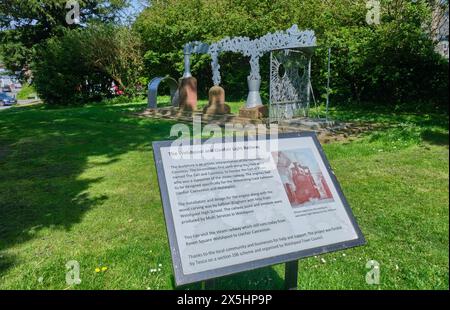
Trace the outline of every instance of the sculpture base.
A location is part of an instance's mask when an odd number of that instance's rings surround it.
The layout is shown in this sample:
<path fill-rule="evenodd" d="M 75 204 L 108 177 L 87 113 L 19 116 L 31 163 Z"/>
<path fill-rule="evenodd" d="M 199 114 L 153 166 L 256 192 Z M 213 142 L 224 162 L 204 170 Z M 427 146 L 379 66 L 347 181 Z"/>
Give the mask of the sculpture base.
<path fill-rule="evenodd" d="M 225 105 L 225 93 L 223 88 L 219 86 L 214 86 L 210 88 L 209 93 L 209 98 L 208 105 L 203 109 L 203 113 L 206 114 L 210 115 L 219 114 L 230 114 L 231 109 L 230 108 L 226 103 Z"/>
<path fill-rule="evenodd" d="M 230 108 L 227 104 L 224 104 L 220 105 L 215 105 L 207 106 L 203 109 L 203 113 L 206 114 L 210 115 L 221 114 L 230 114 L 231 109 Z"/>
<path fill-rule="evenodd" d="M 241 108 L 239 111 L 239 116 L 243 118 L 256 119 L 260 119 L 264 118 L 268 116 L 268 110 L 267 106 L 263 105 L 262 105 L 251 108 Z"/>
<path fill-rule="evenodd" d="M 189 77 L 180 79 L 178 92 L 179 92 L 177 100 L 179 106 L 181 110 L 191 111 L 195 111 L 197 108 L 197 80 L 193 77 Z"/>

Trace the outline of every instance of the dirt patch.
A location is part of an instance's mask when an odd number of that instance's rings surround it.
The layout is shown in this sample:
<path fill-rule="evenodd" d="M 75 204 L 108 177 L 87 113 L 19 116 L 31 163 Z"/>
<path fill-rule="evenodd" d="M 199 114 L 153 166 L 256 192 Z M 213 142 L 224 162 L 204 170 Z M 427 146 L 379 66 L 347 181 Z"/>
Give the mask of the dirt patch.
<path fill-rule="evenodd" d="M 364 123 L 360 122 L 356 123 L 348 123 L 342 123 L 334 127 L 326 128 L 317 132 L 318 137 L 321 143 L 344 142 L 349 142 L 354 140 L 360 137 L 366 133 L 375 131 L 380 129 L 385 126 L 381 124 L 371 123 Z"/>

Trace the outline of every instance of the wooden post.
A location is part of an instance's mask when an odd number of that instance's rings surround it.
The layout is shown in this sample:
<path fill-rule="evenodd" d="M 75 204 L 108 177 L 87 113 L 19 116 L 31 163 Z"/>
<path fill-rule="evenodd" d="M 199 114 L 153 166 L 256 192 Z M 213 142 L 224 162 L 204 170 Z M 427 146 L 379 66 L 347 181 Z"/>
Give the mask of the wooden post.
<path fill-rule="evenodd" d="M 297 260 L 285 263 L 285 289 L 290 290 L 297 290 L 298 274 L 298 260 Z"/>

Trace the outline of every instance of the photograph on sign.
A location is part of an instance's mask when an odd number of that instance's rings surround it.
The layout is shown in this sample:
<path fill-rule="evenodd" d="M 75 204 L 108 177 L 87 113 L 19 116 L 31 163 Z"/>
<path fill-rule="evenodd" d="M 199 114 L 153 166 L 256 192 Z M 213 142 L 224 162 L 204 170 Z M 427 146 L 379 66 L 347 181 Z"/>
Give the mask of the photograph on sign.
<path fill-rule="evenodd" d="M 312 255 L 362 245 L 365 241 L 317 140 L 314 133 L 280 135 L 277 139 L 262 139 L 225 142 L 209 140 L 199 145 L 184 144 L 180 145 L 172 141 L 154 142 L 154 150 L 176 281 L 177 285 L 195 282 L 278 263 L 290 261 Z"/>
<path fill-rule="evenodd" d="M 277 170 L 279 174 L 290 203 L 293 208 L 298 207 L 318 205 L 318 204 L 334 202 L 330 189 L 310 149 L 299 149 L 294 151 L 285 151 L 273 152 L 272 154 L 277 164 Z"/>

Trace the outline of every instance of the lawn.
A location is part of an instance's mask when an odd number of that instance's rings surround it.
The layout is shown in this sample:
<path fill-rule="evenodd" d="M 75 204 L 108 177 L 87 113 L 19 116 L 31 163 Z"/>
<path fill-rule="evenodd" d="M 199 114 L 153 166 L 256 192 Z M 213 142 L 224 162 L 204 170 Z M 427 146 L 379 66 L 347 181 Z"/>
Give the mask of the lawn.
<path fill-rule="evenodd" d="M 18 93 L 16 99 L 21 100 L 29 99 L 31 98 L 35 98 L 36 96 L 36 92 L 34 88 L 30 85 L 28 84 L 24 84 Z"/>
<path fill-rule="evenodd" d="M 168 139 L 172 122 L 133 117 L 130 113 L 144 108 L 144 103 L 121 103 L 52 109 L 41 106 L 16 107 L 0 112 L 0 289 L 174 289 L 169 250 L 152 153 L 151 141 Z M 355 140 L 324 145 L 324 149 L 347 197 L 367 241 L 365 246 L 305 259 L 300 262 L 299 285 L 300 289 L 449 289 L 449 174 L 448 115 L 403 113 L 384 110 L 370 112 L 352 109 L 333 109 L 334 118 L 372 121 L 383 124 L 379 129 Z M 222 278 L 218 282 L 218 289 L 279 289 L 283 287 L 283 264 Z M 81 285 L 66 285 L 66 261 L 77 260 L 81 267 Z M 366 262 L 373 259 L 380 263 L 380 285 L 369 285 L 365 283 Z M 100 267 L 107 267 L 107 271 L 95 272 Z M 198 283 L 183 288 L 199 288 Z M 234 111 L 239 106 L 232 103 Z"/>

